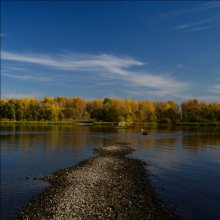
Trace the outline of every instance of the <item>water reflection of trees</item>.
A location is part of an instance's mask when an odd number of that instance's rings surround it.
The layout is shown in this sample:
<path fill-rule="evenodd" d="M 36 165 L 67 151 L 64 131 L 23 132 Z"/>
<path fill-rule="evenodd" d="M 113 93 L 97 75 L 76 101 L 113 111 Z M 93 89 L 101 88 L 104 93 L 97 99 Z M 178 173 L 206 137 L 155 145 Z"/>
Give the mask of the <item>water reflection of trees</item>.
<path fill-rule="evenodd" d="M 2 143 L 9 144 L 7 145 L 15 148 L 19 147 L 21 149 L 39 148 L 44 148 L 47 150 L 59 149 L 63 149 L 64 147 L 68 147 L 81 148 L 87 145 L 89 141 L 87 133 L 90 131 L 85 127 L 61 127 L 57 126 L 49 127 L 28 127 L 22 126 L 24 127 L 16 127 L 4 128 L 4 131 L 9 131 L 10 133 L 1 136 Z"/>
<path fill-rule="evenodd" d="M 139 137 L 138 142 L 137 142 L 140 149 L 148 149 L 152 148 L 167 149 L 171 149 L 169 150 L 175 149 L 180 147 L 181 148 L 190 150 L 194 150 L 196 151 L 200 149 L 215 148 L 220 148 L 220 128 L 214 127 L 189 127 L 191 128 L 184 127 L 186 128 L 176 129 L 176 131 L 179 130 L 178 134 L 177 132 L 176 134 L 175 129 L 170 129 L 169 132 L 172 132 L 168 134 L 166 129 L 165 131 L 159 130 L 154 130 L 155 136 L 150 136 L 150 135 L 145 138 Z M 166 137 L 160 137 L 156 135 L 161 132 L 165 132 Z"/>
<path fill-rule="evenodd" d="M 157 148 L 164 149 L 168 149 L 173 150 L 171 149 L 176 149 L 177 145 L 177 139 L 175 138 L 157 138 L 156 137 L 152 138 L 140 139 L 139 140 L 137 143 L 139 149 L 150 149 Z"/>
<path fill-rule="evenodd" d="M 97 146 L 97 145 L 104 146 L 112 144 L 116 142 L 130 142 L 136 149 L 155 149 L 153 148 L 172 150 L 180 148 L 191 150 L 195 150 L 206 148 L 220 147 L 220 128 L 183 128 L 183 131 L 177 132 L 173 129 L 168 131 L 167 130 L 161 131 L 163 130 L 152 129 L 149 136 L 143 136 L 138 130 L 130 129 L 118 129 L 107 127 L 98 127 L 78 126 L 74 127 L 70 126 L 10 126 L 0 129 L 5 132 L 1 137 L 1 141 L 5 144 L 4 146 L 23 149 L 39 148 L 39 149 L 43 148 L 48 151 L 57 150 L 61 150 L 64 148 L 73 148 L 78 149 L 86 147 Z"/>
<path fill-rule="evenodd" d="M 182 136 L 182 147 L 185 149 L 196 150 L 204 148 L 220 148 L 220 133 L 216 132 L 207 132 L 209 133 L 199 132 L 201 133 L 187 134 Z"/>

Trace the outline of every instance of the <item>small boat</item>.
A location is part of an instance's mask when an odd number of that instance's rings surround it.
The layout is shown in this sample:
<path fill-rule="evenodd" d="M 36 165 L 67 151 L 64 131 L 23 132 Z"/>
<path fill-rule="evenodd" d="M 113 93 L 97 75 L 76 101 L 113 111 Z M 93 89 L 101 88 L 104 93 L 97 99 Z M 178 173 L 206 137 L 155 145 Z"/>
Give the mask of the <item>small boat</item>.
<path fill-rule="evenodd" d="M 148 135 L 149 133 L 149 132 L 142 129 L 141 130 L 142 134 L 144 135 Z"/>

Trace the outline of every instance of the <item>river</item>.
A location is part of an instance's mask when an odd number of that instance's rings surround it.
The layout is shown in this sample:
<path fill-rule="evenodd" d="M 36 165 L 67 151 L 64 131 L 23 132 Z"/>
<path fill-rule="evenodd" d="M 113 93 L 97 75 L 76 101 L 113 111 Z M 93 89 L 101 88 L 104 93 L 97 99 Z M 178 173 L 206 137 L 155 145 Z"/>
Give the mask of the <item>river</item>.
<path fill-rule="evenodd" d="M 133 129 L 120 129 L 111 127 L 71 126 L 1 126 L 1 219 L 10 219 L 16 212 L 20 210 L 35 196 L 50 184 L 39 179 L 39 177 L 49 174 L 59 169 L 72 166 L 83 160 L 87 159 L 94 156 L 92 149 L 97 146 L 105 146 L 119 141 L 128 142 L 137 150 L 130 157 L 137 158 L 147 162 L 150 173 L 150 179 L 158 194 L 158 196 L 164 200 L 170 208 L 174 209 L 178 218 L 182 220 L 191 219 L 205 220 L 210 219 L 214 220 L 220 219 L 220 127 L 156 127 L 147 128 L 151 134 L 146 136 L 142 135 L 139 128 Z"/>

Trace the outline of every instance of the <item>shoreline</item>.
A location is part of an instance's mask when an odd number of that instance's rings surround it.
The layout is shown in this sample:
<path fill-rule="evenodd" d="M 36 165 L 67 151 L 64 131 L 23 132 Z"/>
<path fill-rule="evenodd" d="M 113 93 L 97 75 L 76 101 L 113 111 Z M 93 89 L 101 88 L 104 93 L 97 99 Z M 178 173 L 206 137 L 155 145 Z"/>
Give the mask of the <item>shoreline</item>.
<path fill-rule="evenodd" d="M 94 149 L 99 155 L 87 160 L 81 162 L 77 165 L 70 168 L 60 170 L 48 176 L 42 178 L 52 185 L 30 201 L 30 203 L 13 219 L 104 219 L 174 219 L 174 215 L 158 197 L 154 187 L 150 184 L 149 175 L 145 167 L 145 163 L 139 160 L 126 157 L 126 155 L 131 153 L 135 150 L 127 143 L 117 143 L 113 146 L 101 147 Z"/>
<path fill-rule="evenodd" d="M 148 126 L 152 127 L 163 126 L 170 126 L 183 127 L 187 126 L 204 127 L 220 127 L 220 122 L 178 122 L 170 123 L 150 122 L 135 122 L 131 123 L 123 122 L 111 122 L 91 121 L 0 121 L 0 125 L 3 126 L 17 126 L 15 125 L 22 126 L 103 126 L 119 128 L 132 128 L 140 126 Z M 122 123 L 124 125 L 119 125 Z"/>

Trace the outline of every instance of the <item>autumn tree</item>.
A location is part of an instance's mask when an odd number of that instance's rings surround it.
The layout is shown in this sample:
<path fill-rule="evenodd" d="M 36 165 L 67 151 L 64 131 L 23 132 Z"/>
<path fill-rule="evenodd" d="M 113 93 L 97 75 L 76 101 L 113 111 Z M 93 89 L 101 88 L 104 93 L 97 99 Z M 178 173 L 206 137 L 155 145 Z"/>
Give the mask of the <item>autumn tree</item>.
<path fill-rule="evenodd" d="M 156 121 L 161 122 L 168 122 L 173 123 L 180 120 L 186 122 L 211 122 L 220 121 L 220 103 L 212 103 L 200 102 L 195 99 L 185 101 L 180 105 L 173 101 L 161 102 L 152 102 L 145 100 L 141 101 L 137 101 L 129 99 L 105 98 L 106 99 L 85 100 L 79 97 L 69 98 L 59 96 L 55 98 L 47 96 L 40 100 L 35 98 L 5 99 L 0 100 L 0 116 L 1 120 L 15 120 L 19 121 L 26 120 L 30 121 L 32 120 L 37 121 L 42 120 L 46 121 L 67 120 L 94 120 L 101 121 L 118 122 L 122 121 L 127 122 L 152 122 Z"/>
<path fill-rule="evenodd" d="M 181 105 L 182 119 L 183 121 L 194 122 L 199 122 L 201 121 L 200 112 L 200 104 L 198 100 L 196 99 L 191 99 L 193 100 L 184 101 Z"/>

